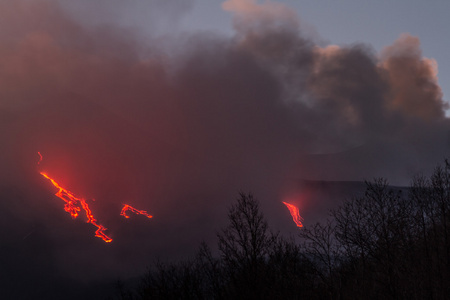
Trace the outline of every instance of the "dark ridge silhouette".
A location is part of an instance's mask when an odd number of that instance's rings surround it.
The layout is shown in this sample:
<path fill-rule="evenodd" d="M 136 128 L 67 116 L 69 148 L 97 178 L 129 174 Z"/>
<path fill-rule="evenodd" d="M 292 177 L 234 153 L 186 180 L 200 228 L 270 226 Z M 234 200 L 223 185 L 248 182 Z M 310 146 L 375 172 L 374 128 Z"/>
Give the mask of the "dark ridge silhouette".
<path fill-rule="evenodd" d="M 298 231 L 299 242 L 271 230 L 260 208 L 259 203 L 252 194 L 241 194 L 233 206 L 228 210 L 228 225 L 217 233 L 219 255 L 215 256 L 204 242 L 195 256 L 188 260 L 166 263 L 157 261 L 142 278 L 138 287 L 130 289 L 122 285 L 119 299 L 323 299 L 447 299 L 449 290 L 447 283 L 450 278 L 450 165 L 446 162 L 444 166 L 438 166 L 430 177 L 416 176 L 409 188 L 389 186 L 386 180 L 381 178 L 366 182 L 364 193 L 349 198 L 333 209 L 328 220 L 309 225 Z M 356 182 L 338 183 L 302 181 L 312 189 L 318 188 L 323 191 L 361 188 L 361 183 Z"/>

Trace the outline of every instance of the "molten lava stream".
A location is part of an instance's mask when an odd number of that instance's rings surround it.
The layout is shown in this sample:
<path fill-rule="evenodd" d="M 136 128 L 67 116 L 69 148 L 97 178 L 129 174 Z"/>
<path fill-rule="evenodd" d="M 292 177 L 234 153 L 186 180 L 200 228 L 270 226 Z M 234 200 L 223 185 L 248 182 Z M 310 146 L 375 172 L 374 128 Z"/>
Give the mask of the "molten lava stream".
<path fill-rule="evenodd" d="M 299 210 L 297 207 L 291 204 L 285 202 L 281 202 L 286 205 L 289 210 L 291 215 L 293 219 L 293 220 L 297 226 L 298 227 L 303 227 L 302 221 L 303 219 L 300 215 Z"/>
<path fill-rule="evenodd" d="M 127 210 L 129 210 L 136 214 L 138 214 L 146 216 L 148 218 L 152 218 L 153 216 L 148 214 L 146 211 L 142 210 L 138 210 L 129 205 L 125 204 L 121 211 L 120 215 L 124 216 L 125 218 L 129 218 L 129 217 L 126 213 Z"/>
<path fill-rule="evenodd" d="M 80 205 L 86 213 L 87 223 L 90 223 L 96 227 L 97 229 L 95 233 L 95 236 L 100 238 L 104 241 L 109 243 L 113 240 L 103 232 L 108 229 L 98 223 L 94 216 L 85 199 L 76 197 L 73 193 L 60 186 L 55 180 L 50 177 L 45 173 L 41 172 L 40 174 L 50 181 L 58 190 L 58 192 L 54 194 L 65 202 L 65 206 L 64 207 L 65 211 L 71 214 L 72 218 L 76 218 L 80 209 Z"/>

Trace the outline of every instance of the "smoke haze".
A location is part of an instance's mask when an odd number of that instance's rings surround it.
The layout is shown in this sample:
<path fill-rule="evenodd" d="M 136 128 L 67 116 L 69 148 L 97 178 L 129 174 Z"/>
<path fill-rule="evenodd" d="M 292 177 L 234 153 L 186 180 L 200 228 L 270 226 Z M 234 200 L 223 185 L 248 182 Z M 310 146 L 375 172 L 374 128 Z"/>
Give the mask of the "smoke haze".
<path fill-rule="evenodd" d="M 422 56 L 419 38 L 405 34 L 378 54 L 368 45 L 357 44 L 344 47 L 332 45 L 321 47 L 303 32 L 297 15 L 287 7 L 273 2 L 258 3 L 251 0 L 227 0 L 221 6 L 233 15 L 234 36 L 209 33 L 158 34 L 160 29 L 173 26 L 166 20 L 180 18 L 194 4 L 189 1 L 135 1 L 125 10 L 122 1 L 91 1 L 0 1 L 0 154 L 1 178 L 2 252 L 14 258 L 5 262 L 4 280 L 12 284 L 22 271 L 33 270 L 28 277 L 37 277 L 40 271 L 72 280 L 97 280 L 138 275 L 157 257 L 173 257 L 194 250 L 202 239 L 210 240 L 224 223 L 227 209 L 240 191 L 251 191 L 261 200 L 265 213 L 280 227 L 296 229 L 281 201 L 287 199 L 301 207 L 302 198 L 294 197 L 298 180 L 362 180 L 382 176 L 396 184 L 405 184 L 418 172 L 428 173 L 449 154 L 449 119 L 444 115 L 447 106 L 437 81 L 437 61 Z M 107 227 L 114 242 L 107 245 L 94 236 L 94 228 L 81 219 L 74 221 L 63 209 L 63 202 L 54 196 L 55 189 L 38 171 L 44 171 L 76 194 L 88 199 L 99 223 Z M 134 216 L 127 220 L 119 216 L 123 202 L 147 211 L 155 217 L 151 220 Z M 135 29 L 131 17 L 137 10 L 153 29 L 144 34 Z M 307 224 L 318 216 L 300 211 Z M 38 166 L 38 150 L 44 157 Z M 123 8 L 126 13 L 116 17 Z"/>

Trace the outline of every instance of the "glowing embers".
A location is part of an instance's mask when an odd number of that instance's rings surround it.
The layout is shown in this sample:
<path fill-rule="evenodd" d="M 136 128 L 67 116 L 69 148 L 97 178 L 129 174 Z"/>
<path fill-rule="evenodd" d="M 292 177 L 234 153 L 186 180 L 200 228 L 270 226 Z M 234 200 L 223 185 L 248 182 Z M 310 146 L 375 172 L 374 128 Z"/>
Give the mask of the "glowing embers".
<path fill-rule="evenodd" d="M 129 216 L 125 212 L 129 210 L 136 214 L 138 214 L 146 216 L 148 218 L 152 218 L 153 216 L 148 214 L 146 211 L 142 210 L 138 210 L 129 205 L 125 204 L 121 211 L 120 215 L 124 216 L 125 218 L 129 218 Z"/>
<path fill-rule="evenodd" d="M 37 152 L 39 156 L 39 160 L 37 164 L 38 164 L 38 165 L 42 162 L 43 158 L 40 152 Z"/>
<path fill-rule="evenodd" d="M 290 213 L 293 219 L 293 220 L 297 226 L 298 227 L 303 227 L 302 221 L 303 219 L 300 215 L 299 210 L 297 207 L 291 204 L 284 202 L 282 203 L 285 204 L 289 210 Z"/>
<path fill-rule="evenodd" d="M 58 190 L 58 192 L 54 194 L 65 202 L 65 206 L 64 207 L 65 211 L 71 214 L 72 218 L 76 218 L 81 208 L 85 211 L 87 219 L 87 223 L 90 223 L 96 227 L 97 229 L 95 233 L 95 236 L 100 238 L 104 241 L 109 243 L 113 240 L 103 232 L 108 229 L 98 223 L 94 216 L 85 199 L 76 197 L 73 193 L 60 186 L 55 180 L 50 177 L 45 173 L 41 172 L 40 174 L 49 180 Z"/>

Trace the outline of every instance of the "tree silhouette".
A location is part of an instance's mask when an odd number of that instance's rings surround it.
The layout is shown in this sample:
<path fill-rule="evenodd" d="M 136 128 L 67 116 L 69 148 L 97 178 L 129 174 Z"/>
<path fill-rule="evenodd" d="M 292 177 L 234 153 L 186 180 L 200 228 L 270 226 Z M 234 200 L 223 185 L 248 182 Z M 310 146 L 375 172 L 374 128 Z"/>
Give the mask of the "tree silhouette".
<path fill-rule="evenodd" d="M 230 207 L 228 214 L 229 225 L 218 234 L 218 244 L 222 260 L 229 279 L 229 290 L 234 294 L 249 298 L 251 295 L 255 297 L 263 290 L 264 284 L 265 262 L 276 239 L 276 235 L 269 232 L 267 222 L 259 208 L 259 204 L 252 194 L 247 194 L 241 193 L 236 203 Z"/>
<path fill-rule="evenodd" d="M 167 299 L 379 299 L 448 299 L 450 294 L 450 207 L 450 165 L 446 162 L 444 166 L 437 167 L 431 176 L 415 176 L 410 188 L 391 187 L 385 179 L 376 179 L 372 182 L 366 182 L 366 192 L 361 196 L 350 198 L 330 213 L 330 219 L 305 227 L 299 231 L 300 243 L 271 232 L 258 203 L 252 194 L 241 194 L 228 211 L 228 225 L 217 234 L 220 257 L 215 257 L 204 242 L 194 258 L 174 264 L 157 263 L 143 278 L 141 286 L 137 293 L 122 293 L 122 299 Z"/>

